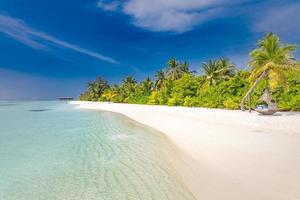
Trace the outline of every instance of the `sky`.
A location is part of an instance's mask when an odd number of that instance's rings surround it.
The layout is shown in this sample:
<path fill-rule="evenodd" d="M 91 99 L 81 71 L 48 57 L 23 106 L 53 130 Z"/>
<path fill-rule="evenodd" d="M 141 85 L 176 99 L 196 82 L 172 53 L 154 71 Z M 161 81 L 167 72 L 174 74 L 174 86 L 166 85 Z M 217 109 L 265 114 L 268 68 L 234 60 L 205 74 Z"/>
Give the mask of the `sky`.
<path fill-rule="evenodd" d="M 227 57 L 238 67 L 242 69 L 247 68 L 248 55 L 250 51 L 256 47 L 256 41 L 260 39 L 268 32 L 278 34 L 284 43 L 300 44 L 300 0 L 294 0 L 165 0 L 31 0 L 0 0 L 0 99 L 55 99 L 60 96 L 78 96 L 85 89 L 87 82 L 100 75 L 111 83 L 119 83 L 124 76 L 133 75 L 139 80 L 154 75 L 156 71 L 166 66 L 167 59 L 175 57 L 180 60 L 189 61 L 191 69 L 199 71 L 201 64 L 209 59 L 216 59 L 220 57 Z M 298 50 L 295 56 L 299 59 L 300 55 Z"/>

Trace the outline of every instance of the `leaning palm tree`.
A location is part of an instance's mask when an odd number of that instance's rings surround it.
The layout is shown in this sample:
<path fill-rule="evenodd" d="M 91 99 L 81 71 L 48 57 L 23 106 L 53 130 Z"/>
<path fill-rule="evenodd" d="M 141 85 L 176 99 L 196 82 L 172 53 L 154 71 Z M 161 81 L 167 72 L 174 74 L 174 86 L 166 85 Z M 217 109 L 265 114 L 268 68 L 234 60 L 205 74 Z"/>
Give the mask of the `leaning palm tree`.
<path fill-rule="evenodd" d="M 245 110 L 244 105 L 247 98 L 249 102 L 249 111 L 251 111 L 251 99 L 250 97 L 256 86 L 265 78 L 267 79 L 268 89 L 274 90 L 279 84 L 283 84 L 287 87 L 288 83 L 285 75 L 284 70 L 294 68 L 297 66 L 294 58 L 292 54 L 297 48 L 293 45 L 284 45 L 280 43 L 279 37 L 271 33 L 268 33 L 263 40 L 258 41 L 258 48 L 253 50 L 250 54 L 251 60 L 250 58 L 249 65 L 252 69 L 250 79 L 255 82 L 248 91 L 242 100 L 241 105 L 241 110 Z"/>
<path fill-rule="evenodd" d="M 165 74 L 163 70 L 160 70 L 156 73 L 155 78 L 156 78 L 155 83 L 155 89 L 157 90 L 161 88 L 162 87 L 165 80 Z"/>

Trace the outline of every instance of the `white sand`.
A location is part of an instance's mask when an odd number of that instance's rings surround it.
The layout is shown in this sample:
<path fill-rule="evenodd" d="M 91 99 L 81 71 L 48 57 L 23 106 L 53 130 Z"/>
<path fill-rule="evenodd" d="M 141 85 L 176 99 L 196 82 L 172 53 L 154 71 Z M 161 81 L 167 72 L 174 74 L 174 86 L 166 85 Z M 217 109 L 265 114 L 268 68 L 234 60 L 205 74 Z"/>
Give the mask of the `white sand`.
<path fill-rule="evenodd" d="M 214 109 L 156 106 L 121 104 L 113 104 L 89 102 L 72 102 L 81 108 L 96 109 L 121 113 L 139 122 L 152 127 L 166 134 L 181 151 L 180 160 L 174 161 L 175 166 L 190 189 L 199 200 L 300 200 L 300 113 L 279 113 L 274 116 L 261 116 L 255 113 Z"/>

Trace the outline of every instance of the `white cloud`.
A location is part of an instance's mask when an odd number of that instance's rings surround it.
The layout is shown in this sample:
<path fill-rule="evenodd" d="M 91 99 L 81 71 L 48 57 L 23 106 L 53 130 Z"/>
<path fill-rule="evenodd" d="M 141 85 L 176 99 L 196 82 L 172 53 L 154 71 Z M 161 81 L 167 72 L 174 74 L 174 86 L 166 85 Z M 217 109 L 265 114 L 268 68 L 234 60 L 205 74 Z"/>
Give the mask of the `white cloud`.
<path fill-rule="evenodd" d="M 99 0 L 98 4 L 97 2 L 97 7 L 98 7 L 104 10 L 109 11 L 114 11 L 118 9 L 120 5 L 121 4 L 117 1 L 109 2 L 107 2 L 103 0 Z"/>
<path fill-rule="evenodd" d="M 272 7 L 268 9 L 264 9 L 264 12 L 261 12 L 262 14 L 256 16 L 253 23 L 252 30 L 256 32 L 272 32 L 290 40 L 300 40 L 300 23 L 299 19 L 300 7 L 300 3 L 296 3 L 292 4 L 282 4 L 275 7 Z"/>
<path fill-rule="evenodd" d="M 133 24 L 139 27 L 140 27 L 154 31 L 168 31 L 180 33 L 185 32 L 192 29 L 195 26 L 215 17 L 218 12 L 222 11 L 218 9 L 213 9 L 203 12 L 199 13 L 195 12 L 187 13 L 189 12 L 184 12 L 173 10 L 169 10 L 168 12 L 162 11 L 161 10 L 157 16 L 157 14 L 149 15 L 141 15 L 143 16 L 138 15 L 134 16 Z M 130 11 L 125 11 L 128 12 Z"/>
<path fill-rule="evenodd" d="M 26 23 L 19 19 L 4 15 L 0 15 L 0 32 L 1 32 L 28 46 L 35 49 L 39 49 L 44 50 L 48 48 L 46 44 L 47 42 L 58 46 L 78 52 L 95 58 L 104 61 L 116 64 L 118 62 L 112 58 L 106 56 L 91 50 L 83 48 L 73 44 L 66 42 L 48 34 L 34 29 L 27 25 Z"/>
<path fill-rule="evenodd" d="M 195 26 L 198 25 L 215 17 L 221 16 L 227 10 L 228 6 L 233 5 L 239 3 L 243 3 L 251 0 L 231 0 L 229 4 L 228 1 L 224 0 L 131 0 L 125 1 L 121 4 L 119 0 L 116 0 L 109 3 L 106 3 L 102 0 L 98 2 L 98 7 L 99 7 L 105 10 L 106 6 L 114 5 L 118 5 L 111 10 L 118 10 L 132 17 L 133 23 L 134 25 L 153 31 L 168 31 L 180 33 L 190 30 Z M 99 6 L 100 2 L 101 6 Z"/>

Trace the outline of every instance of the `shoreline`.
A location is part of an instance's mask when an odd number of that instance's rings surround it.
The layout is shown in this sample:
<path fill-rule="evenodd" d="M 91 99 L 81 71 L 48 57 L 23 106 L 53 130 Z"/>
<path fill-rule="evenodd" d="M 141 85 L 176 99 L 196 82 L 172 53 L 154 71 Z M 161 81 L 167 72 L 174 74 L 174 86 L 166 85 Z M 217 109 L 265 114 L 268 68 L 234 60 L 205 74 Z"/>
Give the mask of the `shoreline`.
<path fill-rule="evenodd" d="M 90 102 L 70 101 L 79 108 L 100 110 L 120 113 L 138 122 L 164 133 L 180 151 L 180 161 L 174 161 L 174 167 L 179 173 L 190 190 L 197 199 L 212 200 L 218 199 L 227 200 L 254 200 L 293 200 L 300 199 L 300 112 L 294 112 L 279 113 L 274 116 L 261 116 L 256 113 L 215 109 L 180 107 L 158 106 Z"/>

